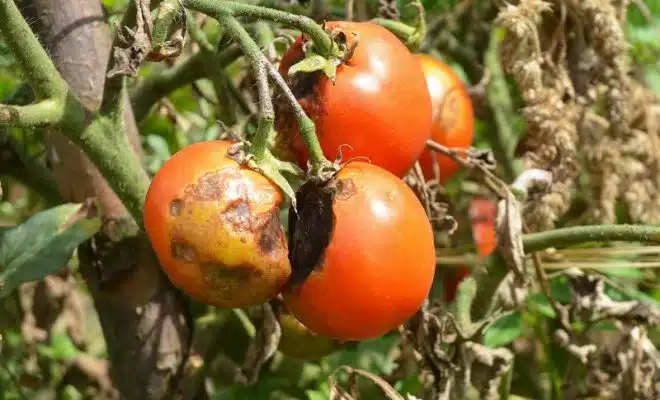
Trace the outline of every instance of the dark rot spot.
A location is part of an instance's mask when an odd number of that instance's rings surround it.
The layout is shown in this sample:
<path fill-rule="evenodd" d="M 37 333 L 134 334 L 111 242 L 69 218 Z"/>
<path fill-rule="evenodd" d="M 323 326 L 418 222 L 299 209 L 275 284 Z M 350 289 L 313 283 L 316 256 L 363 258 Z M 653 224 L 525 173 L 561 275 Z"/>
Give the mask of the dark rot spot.
<path fill-rule="evenodd" d="M 193 263 L 197 261 L 197 253 L 195 248 L 189 243 L 184 240 L 176 239 L 172 239 L 171 244 L 171 252 L 173 257 L 188 263 Z"/>
<path fill-rule="evenodd" d="M 249 281 L 251 276 L 257 275 L 255 268 L 249 265 L 227 266 L 216 261 L 204 261 L 199 265 L 209 273 L 205 274 L 212 283 L 216 284 L 220 281 L 228 281 L 232 280 L 236 281 L 245 282 Z M 259 276 L 261 273 L 259 270 Z"/>
<path fill-rule="evenodd" d="M 175 217 L 180 215 L 181 212 L 184 204 L 182 200 L 180 199 L 175 199 L 170 202 L 169 212 L 170 210 L 170 215 Z"/>
<path fill-rule="evenodd" d="M 281 248 L 282 242 L 282 231 L 278 213 L 276 208 L 271 213 L 269 213 L 265 224 L 260 230 L 261 234 L 258 243 L 259 248 L 264 253 L 269 254 Z"/>
<path fill-rule="evenodd" d="M 348 199 L 357 193 L 357 187 L 352 179 L 345 179 L 343 180 L 337 180 L 336 185 L 336 193 L 335 198 L 338 200 L 346 200 Z"/>
<path fill-rule="evenodd" d="M 232 225 L 237 229 L 248 231 L 251 227 L 251 212 L 250 207 L 246 200 L 242 199 L 237 199 L 228 205 L 222 213 L 222 218 L 228 223 Z"/>
<path fill-rule="evenodd" d="M 223 193 L 226 189 L 227 181 L 231 179 L 241 179 L 239 171 L 229 168 L 225 168 L 214 172 L 207 173 L 198 179 L 197 183 L 188 185 L 185 190 L 186 195 L 196 200 L 203 201 L 216 201 L 222 199 Z"/>
<path fill-rule="evenodd" d="M 297 99 L 301 99 L 314 94 L 314 90 L 320 76 L 320 72 L 316 71 L 309 73 L 298 73 L 291 77 L 289 81 L 292 92 Z"/>
<path fill-rule="evenodd" d="M 307 181 L 296 192 L 297 212 L 291 207 L 289 211 L 289 230 L 288 234 L 289 244 L 289 259 L 292 270 L 290 277 L 285 286 L 286 290 L 295 290 L 295 287 L 303 283 L 307 278 L 322 261 L 324 253 L 330 242 L 335 223 L 332 208 L 333 200 L 336 189 L 313 181 Z"/>

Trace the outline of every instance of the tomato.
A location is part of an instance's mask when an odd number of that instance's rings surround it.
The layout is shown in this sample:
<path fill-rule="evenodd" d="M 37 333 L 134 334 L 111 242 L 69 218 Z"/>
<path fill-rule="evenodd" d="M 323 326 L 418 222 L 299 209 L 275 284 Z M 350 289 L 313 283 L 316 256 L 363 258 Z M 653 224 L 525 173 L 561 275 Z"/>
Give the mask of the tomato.
<path fill-rule="evenodd" d="M 145 203 L 144 221 L 145 229 L 163 269 L 173 284 L 199 302 L 219 307 L 236 308 L 259 304 L 275 296 L 287 280 L 291 271 L 285 234 L 279 219 L 279 209 L 282 199 L 280 189 L 260 173 L 239 164 L 226 154 L 232 143 L 227 141 L 206 141 L 187 146 L 172 156 L 154 176 L 148 191 Z"/>
<path fill-rule="evenodd" d="M 293 289 L 283 291 L 284 304 L 298 320 L 310 329 L 322 335 L 340 340 L 363 340 L 380 336 L 404 323 L 419 309 L 429 292 L 434 276 L 436 262 L 433 231 L 424 209 L 412 190 L 393 174 L 375 165 L 356 161 L 346 164 L 325 186 L 319 187 L 312 181 L 306 182 L 297 193 L 298 209 L 289 226 L 289 243 Z M 310 232 L 316 232 L 327 228 L 326 243 L 319 239 L 309 242 Z M 309 249 L 324 244 L 316 254 Z"/>
<path fill-rule="evenodd" d="M 278 319 L 282 330 L 282 333 L 278 349 L 286 356 L 309 361 L 316 360 L 334 352 L 342 347 L 342 343 L 336 340 L 322 336 L 306 327 L 291 314 L 287 312 L 280 314 Z"/>
<path fill-rule="evenodd" d="M 469 214 L 472 226 L 472 236 L 479 256 L 486 257 L 491 253 L 496 246 L 496 240 L 495 221 L 497 213 L 497 205 L 492 201 L 485 198 L 472 198 L 469 203 Z M 445 281 L 445 299 L 450 302 L 455 298 L 458 284 L 470 274 L 470 269 L 466 266 L 462 265 L 457 270 L 455 275 Z"/>
<path fill-rule="evenodd" d="M 464 85 L 458 76 L 448 65 L 427 54 L 416 54 L 418 59 L 422 66 L 431 97 L 433 114 L 432 139 L 442 145 L 452 148 L 468 147 L 472 145 L 474 124 L 474 113 L 471 99 Z M 444 183 L 457 173 L 460 167 L 454 160 L 447 156 L 436 153 L 435 156 L 438 162 L 440 183 Z M 419 160 L 426 179 L 434 179 L 432 151 L 427 149 L 423 153 Z"/>
<path fill-rule="evenodd" d="M 327 30 L 341 30 L 346 34 L 347 47 L 351 48 L 359 34 L 359 41 L 351 57 L 343 64 L 338 66 L 334 85 L 323 73 L 297 74 L 289 78 L 289 84 L 302 107 L 315 124 L 318 137 L 325 156 L 333 161 L 341 150 L 344 160 L 357 156 L 366 157 L 373 163 L 401 177 L 409 171 L 422 152 L 431 132 L 431 102 L 421 66 L 414 56 L 396 36 L 382 26 L 367 22 L 353 22 L 335 21 L 326 23 Z M 299 133 L 297 122 L 287 103 L 277 106 L 276 130 L 290 140 L 300 166 L 307 167 L 308 153 Z M 300 36 L 284 55 L 279 67 L 280 73 L 286 77 L 290 67 L 303 58 L 303 40 Z"/>

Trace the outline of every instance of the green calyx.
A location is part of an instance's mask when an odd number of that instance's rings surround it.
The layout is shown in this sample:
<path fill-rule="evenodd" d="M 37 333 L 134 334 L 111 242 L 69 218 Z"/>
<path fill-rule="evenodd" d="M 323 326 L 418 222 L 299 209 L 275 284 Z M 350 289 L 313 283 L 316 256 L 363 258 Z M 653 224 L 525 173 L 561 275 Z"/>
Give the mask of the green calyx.
<path fill-rule="evenodd" d="M 331 34 L 332 40 L 332 46 L 330 54 L 326 55 L 320 54 L 314 45 L 308 46 L 307 43 L 303 43 L 303 50 L 305 54 L 304 58 L 290 67 L 287 73 L 291 76 L 297 73 L 313 73 L 319 71 L 323 73 L 334 84 L 336 77 L 336 73 L 337 67 L 349 59 L 358 43 L 357 39 L 350 48 L 346 43 L 346 34 L 340 31 Z"/>

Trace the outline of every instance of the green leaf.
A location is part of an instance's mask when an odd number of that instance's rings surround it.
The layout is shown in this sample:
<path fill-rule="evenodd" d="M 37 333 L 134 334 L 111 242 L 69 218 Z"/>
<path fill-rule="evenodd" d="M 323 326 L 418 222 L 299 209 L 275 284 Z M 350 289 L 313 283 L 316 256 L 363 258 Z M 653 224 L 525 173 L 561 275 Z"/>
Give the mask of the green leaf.
<path fill-rule="evenodd" d="M 487 328 L 484 334 L 484 345 L 493 348 L 504 346 L 512 342 L 523 334 L 524 325 L 520 313 L 516 312 L 511 314 L 505 315 Z"/>
<path fill-rule="evenodd" d="M 22 224 L 3 233 L 0 237 L 0 298 L 5 297 L 21 283 L 38 280 L 63 268 L 71 257 L 75 248 L 95 234 L 101 227 L 98 205 L 94 202 L 80 204 L 64 204 L 36 214 Z"/>
<path fill-rule="evenodd" d="M 336 77 L 337 62 L 333 59 L 328 59 L 320 55 L 314 53 L 293 65 L 289 68 L 288 75 L 293 75 L 300 72 L 306 73 L 310 73 L 318 71 L 322 71 L 334 84 Z"/>

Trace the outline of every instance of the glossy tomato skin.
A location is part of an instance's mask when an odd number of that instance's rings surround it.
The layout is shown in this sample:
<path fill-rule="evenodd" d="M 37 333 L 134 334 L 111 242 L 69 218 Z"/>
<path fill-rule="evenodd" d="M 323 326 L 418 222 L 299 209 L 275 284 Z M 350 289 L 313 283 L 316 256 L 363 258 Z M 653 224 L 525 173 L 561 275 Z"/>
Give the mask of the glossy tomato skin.
<path fill-rule="evenodd" d="M 146 197 L 144 220 L 145 229 L 162 267 L 174 285 L 199 302 L 219 307 L 234 308 L 260 304 L 276 295 L 290 275 L 286 238 L 279 219 L 279 207 L 283 198 L 278 188 L 264 176 L 239 164 L 226 155 L 231 143 L 227 141 L 206 141 L 187 146 L 172 156 L 154 176 Z"/>
<path fill-rule="evenodd" d="M 313 80 L 295 80 L 290 83 L 302 107 L 314 122 L 319 140 L 325 156 L 332 160 L 337 157 L 341 146 L 348 144 L 353 148 L 342 147 L 343 160 L 356 156 L 367 157 L 371 162 L 401 177 L 409 171 L 420 155 L 431 132 L 431 102 L 421 67 L 413 55 L 398 38 L 386 29 L 373 23 L 333 21 L 325 24 L 329 31 L 339 29 L 346 33 L 349 48 L 355 40 L 354 34 L 359 34 L 359 43 L 348 61 L 337 68 L 336 80 L 334 84 L 323 74 L 317 72 Z M 296 120 L 286 104 L 278 109 L 276 125 L 278 132 L 291 139 L 291 143 L 301 167 L 306 167 L 308 152 L 299 134 Z M 279 67 L 280 73 L 286 77 L 290 67 L 303 58 L 302 39 L 298 38 L 284 55 Z"/>
<path fill-rule="evenodd" d="M 496 246 L 496 240 L 495 221 L 497 214 L 497 207 L 494 201 L 486 198 L 481 198 L 477 197 L 470 200 L 468 210 L 471 223 L 473 241 L 476 247 L 478 256 L 486 258 L 493 251 Z M 445 297 L 446 301 L 453 301 L 456 295 L 458 284 L 464 279 L 470 275 L 471 271 L 467 266 L 460 266 L 454 275 L 445 281 Z"/>
<path fill-rule="evenodd" d="M 293 315 L 310 329 L 322 335 L 339 340 L 365 340 L 383 335 L 406 321 L 419 309 L 429 292 L 434 276 L 436 262 L 433 231 L 424 209 L 411 189 L 395 176 L 382 168 L 365 162 L 351 162 L 340 170 L 335 177 L 339 189 L 331 206 L 335 221 L 329 244 L 316 268 L 297 290 L 283 293 L 284 302 Z"/>
<path fill-rule="evenodd" d="M 467 90 L 457 74 L 446 64 L 430 55 L 424 54 L 417 54 L 416 56 L 421 64 L 424 72 L 428 89 L 430 93 L 433 113 L 432 131 L 431 135 L 432 139 L 440 144 L 451 148 L 462 147 L 468 147 L 472 145 L 474 125 L 474 112 L 472 102 Z M 436 153 L 439 169 L 440 182 L 443 183 L 456 174 L 460 167 L 457 163 L 447 156 Z M 426 179 L 432 179 L 434 175 L 431 151 L 427 149 L 423 153 L 419 160 Z"/>

